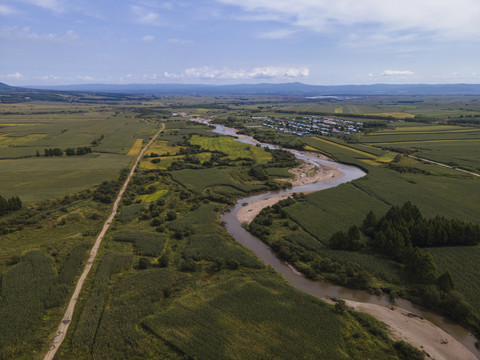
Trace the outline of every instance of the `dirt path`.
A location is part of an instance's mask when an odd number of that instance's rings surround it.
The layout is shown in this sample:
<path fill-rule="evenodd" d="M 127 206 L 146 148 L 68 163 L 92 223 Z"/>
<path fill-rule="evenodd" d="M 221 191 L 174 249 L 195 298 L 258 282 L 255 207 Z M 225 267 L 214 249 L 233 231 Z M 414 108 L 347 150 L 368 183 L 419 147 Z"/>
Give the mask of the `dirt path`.
<path fill-rule="evenodd" d="M 112 223 L 123 195 L 142 157 L 147 149 L 160 134 L 164 129 L 165 125 L 163 123 L 161 128 L 145 146 L 137 157 L 135 162 L 132 167 L 128 176 L 120 190 L 114 204 L 111 212 L 96 240 L 95 244 L 91 250 L 89 258 L 83 272 L 80 277 L 77 283 L 73 294 L 63 317 L 45 355 L 43 360 L 50 360 L 54 358 L 56 352 L 60 346 L 64 339 L 72 318 L 74 310 L 76 304 L 86 278 L 93 264 L 104 236 Z"/>

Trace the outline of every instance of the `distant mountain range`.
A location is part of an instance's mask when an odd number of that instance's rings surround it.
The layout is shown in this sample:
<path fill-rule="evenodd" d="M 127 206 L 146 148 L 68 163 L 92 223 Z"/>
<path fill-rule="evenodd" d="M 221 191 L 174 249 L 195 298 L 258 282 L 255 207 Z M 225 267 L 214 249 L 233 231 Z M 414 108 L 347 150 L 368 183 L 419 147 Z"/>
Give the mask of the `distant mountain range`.
<path fill-rule="evenodd" d="M 92 84 L 45 86 L 28 86 L 29 89 L 56 91 L 67 91 L 127 94 L 168 94 L 213 95 L 227 94 L 234 95 L 266 95 L 307 96 L 311 97 L 320 96 L 355 96 L 378 95 L 480 95 L 480 84 L 401 84 L 345 85 L 332 86 L 312 85 L 294 82 L 289 83 L 274 84 L 270 83 L 254 84 L 220 85 L 182 84 Z M 0 90 L 14 90 L 28 91 L 25 87 L 21 88 L 13 87 L 0 83 Z"/>

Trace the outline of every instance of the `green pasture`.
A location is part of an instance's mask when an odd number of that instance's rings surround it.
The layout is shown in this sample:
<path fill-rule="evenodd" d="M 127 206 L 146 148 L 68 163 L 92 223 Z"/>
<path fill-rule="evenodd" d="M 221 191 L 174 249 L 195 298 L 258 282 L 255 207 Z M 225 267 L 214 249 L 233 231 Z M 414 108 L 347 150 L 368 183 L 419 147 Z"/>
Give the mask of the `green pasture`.
<path fill-rule="evenodd" d="M 199 145 L 204 149 L 210 151 L 219 151 L 227 154 L 230 159 L 243 158 L 254 158 L 259 163 L 265 163 L 271 160 L 271 155 L 263 149 L 236 141 L 233 138 L 224 136 L 218 137 L 203 137 L 194 135 L 189 142 L 194 145 Z"/>
<path fill-rule="evenodd" d="M 439 274 L 449 270 L 455 283 L 455 289 L 463 294 L 468 302 L 476 309 L 480 309 L 480 247 L 452 247 L 428 248 L 428 251 L 433 255 L 437 268 Z"/>
<path fill-rule="evenodd" d="M 205 189 L 217 186 L 228 186 L 243 192 L 249 192 L 264 189 L 266 186 L 259 184 L 244 184 L 234 180 L 230 175 L 230 169 L 225 169 L 214 168 L 210 169 L 187 169 L 170 172 L 172 179 L 182 185 L 189 190 L 190 190 L 197 194 L 202 194 Z"/>
<path fill-rule="evenodd" d="M 156 201 L 167 193 L 169 191 L 166 189 L 162 189 L 164 190 L 159 190 L 151 194 L 140 195 L 138 198 L 139 199 L 143 202 L 147 203 Z"/>
<path fill-rule="evenodd" d="M 5 196 L 19 196 L 24 203 L 29 204 L 81 191 L 94 186 L 106 180 L 111 180 L 119 174 L 120 170 L 129 166 L 131 158 L 123 155 L 94 153 L 82 156 L 44 157 L 35 157 L 23 159 L 5 160 L 0 160 L 0 195 Z"/>

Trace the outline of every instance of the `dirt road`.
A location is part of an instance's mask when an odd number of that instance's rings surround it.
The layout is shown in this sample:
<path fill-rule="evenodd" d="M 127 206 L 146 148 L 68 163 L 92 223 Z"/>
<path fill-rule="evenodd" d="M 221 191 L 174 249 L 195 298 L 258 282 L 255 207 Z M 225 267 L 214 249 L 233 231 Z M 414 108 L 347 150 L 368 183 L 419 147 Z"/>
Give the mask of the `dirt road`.
<path fill-rule="evenodd" d="M 63 317 L 45 355 L 43 360 L 50 360 L 54 358 L 56 352 L 60 346 L 64 339 L 72 318 L 74 310 L 76 304 L 86 278 L 92 266 L 104 236 L 112 223 L 123 195 L 133 175 L 136 168 L 145 152 L 148 148 L 164 129 L 165 125 L 163 123 L 161 128 L 145 146 L 138 155 L 131 169 L 129 174 L 119 192 L 114 204 L 111 212 L 96 240 L 95 244 L 91 250 L 89 258 L 85 267 L 77 283 L 73 294 Z"/>

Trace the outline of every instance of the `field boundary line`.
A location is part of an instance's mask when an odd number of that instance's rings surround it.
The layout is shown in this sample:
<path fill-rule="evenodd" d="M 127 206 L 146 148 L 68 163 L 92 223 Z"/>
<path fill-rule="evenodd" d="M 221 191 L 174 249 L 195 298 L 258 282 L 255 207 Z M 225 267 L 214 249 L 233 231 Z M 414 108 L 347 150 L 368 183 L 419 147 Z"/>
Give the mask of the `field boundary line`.
<path fill-rule="evenodd" d="M 112 223 L 123 195 L 143 155 L 148 148 L 156 139 L 165 128 L 165 124 L 162 124 L 161 128 L 152 138 L 139 153 L 125 181 L 118 194 L 111 211 L 110 215 L 104 224 L 102 229 L 98 236 L 94 245 L 90 252 L 90 256 L 80 277 L 77 283 L 73 294 L 62 319 L 43 359 L 44 360 L 52 360 L 54 357 L 56 352 L 65 338 L 69 326 L 71 322 L 76 304 L 86 278 L 93 264 L 104 236 Z"/>
<path fill-rule="evenodd" d="M 480 174 L 479 174 L 466 170 L 456 167 L 452 166 L 442 163 L 430 160 L 412 155 L 408 155 L 408 157 L 418 160 L 434 164 L 440 166 L 448 168 L 462 172 L 478 177 L 480 177 Z"/>

